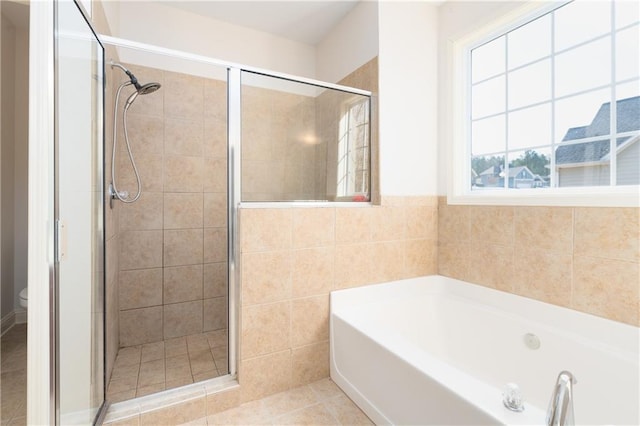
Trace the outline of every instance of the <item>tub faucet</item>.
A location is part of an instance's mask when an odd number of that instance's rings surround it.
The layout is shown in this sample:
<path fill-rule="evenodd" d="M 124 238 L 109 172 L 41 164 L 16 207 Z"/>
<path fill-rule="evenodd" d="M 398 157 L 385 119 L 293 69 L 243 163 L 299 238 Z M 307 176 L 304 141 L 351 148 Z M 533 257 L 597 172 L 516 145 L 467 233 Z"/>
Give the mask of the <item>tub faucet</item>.
<path fill-rule="evenodd" d="M 551 399 L 547 410 L 546 423 L 547 426 L 571 426 L 575 425 L 573 404 L 573 386 L 577 381 L 571 372 L 563 371 L 558 375 Z"/>

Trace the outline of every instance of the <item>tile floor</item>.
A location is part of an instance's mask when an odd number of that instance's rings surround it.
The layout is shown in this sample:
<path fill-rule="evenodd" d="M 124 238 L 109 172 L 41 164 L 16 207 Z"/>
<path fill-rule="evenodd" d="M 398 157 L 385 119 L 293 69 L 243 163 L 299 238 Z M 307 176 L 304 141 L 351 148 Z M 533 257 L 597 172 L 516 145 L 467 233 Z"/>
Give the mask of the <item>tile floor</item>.
<path fill-rule="evenodd" d="M 14 326 L 0 338 L 0 423 L 3 425 L 22 425 L 26 424 L 26 392 L 27 370 L 27 324 L 19 324 Z"/>
<path fill-rule="evenodd" d="M 112 403 L 146 395 L 227 374 L 228 370 L 228 344 L 227 329 L 210 332 L 130 347 L 122 348 L 118 352 L 107 391 L 107 400 Z"/>
<path fill-rule="evenodd" d="M 333 425 L 373 425 L 373 422 L 328 378 L 316 382 L 258 400 L 243 404 L 238 407 L 209 416 L 186 424 L 191 425 Z"/>

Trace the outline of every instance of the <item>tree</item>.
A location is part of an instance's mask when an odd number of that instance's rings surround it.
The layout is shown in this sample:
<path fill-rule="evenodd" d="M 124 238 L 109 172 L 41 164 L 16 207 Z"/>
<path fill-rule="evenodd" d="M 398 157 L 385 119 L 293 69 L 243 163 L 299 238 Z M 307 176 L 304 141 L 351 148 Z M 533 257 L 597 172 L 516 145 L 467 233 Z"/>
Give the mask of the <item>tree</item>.
<path fill-rule="evenodd" d="M 472 157 L 472 169 L 479 175 L 490 167 L 496 167 L 504 168 L 504 156 L 492 156 L 490 157 Z"/>
<path fill-rule="evenodd" d="M 533 173 L 542 176 L 548 176 L 551 170 L 548 168 L 549 160 L 550 159 L 543 154 L 540 154 L 533 150 L 526 150 L 523 155 L 516 159 L 512 161 L 508 166 L 513 167 L 525 166 Z"/>

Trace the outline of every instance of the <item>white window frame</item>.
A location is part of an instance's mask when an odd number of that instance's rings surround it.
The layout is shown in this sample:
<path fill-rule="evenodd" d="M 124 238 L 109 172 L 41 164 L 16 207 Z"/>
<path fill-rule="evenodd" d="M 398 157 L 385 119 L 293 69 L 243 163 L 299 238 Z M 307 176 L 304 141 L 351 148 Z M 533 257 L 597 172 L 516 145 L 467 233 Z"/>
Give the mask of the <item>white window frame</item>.
<path fill-rule="evenodd" d="M 447 200 L 451 204 L 490 205 L 580 206 L 640 207 L 640 186 L 563 187 L 526 189 L 508 189 L 492 191 L 472 191 L 470 186 L 471 178 L 471 145 L 469 141 L 471 100 L 469 86 L 471 68 L 470 63 L 470 51 L 481 44 L 498 37 L 569 2 L 566 1 L 547 3 L 542 3 L 531 1 L 472 32 L 468 33 L 448 42 L 447 57 L 451 71 L 451 80 L 447 92 L 449 96 L 449 110 L 447 114 L 445 138 L 448 153 Z"/>
<path fill-rule="evenodd" d="M 371 113 L 370 98 L 355 97 L 348 100 L 342 105 L 339 123 L 338 146 L 338 150 L 336 182 L 336 199 L 341 200 L 350 200 L 356 194 L 360 192 L 354 188 L 353 194 L 349 190 L 349 176 L 354 172 L 365 172 L 369 175 L 367 179 L 368 185 L 367 195 L 370 197 L 371 189 L 371 150 L 370 129 Z M 364 169 L 352 171 L 349 166 L 349 158 L 345 159 L 345 173 L 340 173 L 341 156 L 349 156 L 350 151 L 355 151 L 354 142 L 351 138 L 351 129 L 358 126 L 364 126 L 365 130 L 365 145 L 363 148 L 367 153 L 367 167 Z M 366 121 L 353 127 L 351 121 L 352 117 L 351 112 L 354 106 L 362 103 L 366 108 L 365 113 Z M 344 182 L 340 183 L 343 178 Z"/>

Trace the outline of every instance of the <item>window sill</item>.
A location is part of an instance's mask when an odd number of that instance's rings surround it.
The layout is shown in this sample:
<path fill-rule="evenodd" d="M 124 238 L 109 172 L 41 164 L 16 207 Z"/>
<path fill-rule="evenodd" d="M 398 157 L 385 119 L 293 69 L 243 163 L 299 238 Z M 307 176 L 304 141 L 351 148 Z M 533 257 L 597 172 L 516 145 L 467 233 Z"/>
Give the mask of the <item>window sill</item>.
<path fill-rule="evenodd" d="M 604 187 L 535 189 L 482 191 L 448 195 L 447 200 L 449 204 L 468 205 L 497 205 L 520 206 L 567 206 L 590 207 L 640 207 L 640 186 L 626 186 L 624 187 Z"/>

